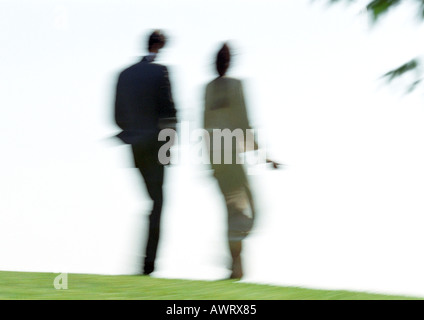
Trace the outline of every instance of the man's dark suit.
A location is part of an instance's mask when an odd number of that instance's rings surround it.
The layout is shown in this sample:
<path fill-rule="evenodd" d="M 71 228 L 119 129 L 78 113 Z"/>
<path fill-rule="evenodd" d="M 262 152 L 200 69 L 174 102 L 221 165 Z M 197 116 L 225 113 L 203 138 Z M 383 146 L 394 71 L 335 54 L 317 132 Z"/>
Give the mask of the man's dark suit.
<path fill-rule="evenodd" d="M 124 142 L 131 145 L 134 159 L 134 163 L 142 175 L 149 195 L 153 201 L 153 207 L 149 217 L 149 233 L 146 248 L 143 274 L 150 274 L 154 269 L 155 261 L 159 238 L 163 196 L 162 189 L 164 174 L 164 167 L 158 160 L 158 152 L 161 145 L 158 139 L 158 134 L 165 124 L 176 123 L 176 111 L 172 97 L 171 88 L 167 68 L 161 64 L 152 63 L 148 57 L 144 57 L 140 62 L 133 65 L 121 72 L 118 79 L 115 102 L 115 121 L 122 130 L 117 136 Z"/>

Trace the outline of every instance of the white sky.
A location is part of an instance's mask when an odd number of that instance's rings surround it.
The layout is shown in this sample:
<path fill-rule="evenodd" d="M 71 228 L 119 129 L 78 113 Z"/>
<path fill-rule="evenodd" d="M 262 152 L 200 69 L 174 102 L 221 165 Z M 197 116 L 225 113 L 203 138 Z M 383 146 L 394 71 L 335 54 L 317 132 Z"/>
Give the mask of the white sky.
<path fill-rule="evenodd" d="M 152 28 L 165 28 L 171 40 L 158 59 L 169 66 L 175 99 L 183 121 L 197 121 L 201 111 L 204 84 L 215 76 L 212 67 L 213 57 L 221 41 L 230 40 L 236 54 L 230 75 L 243 78 L 252 124 L 266 131 L 268 149 L 275 159 L 288 165 L 279 172 L 263 171 L 251 177 L 261 209 L 257 230 L 246 243 L 246 281 L 312 287 L 363 290 L 424 295 L 423 258 L 420 254 L 424 240 L 422 229 L 424 209 L 424 150 L 424 98 L 421 91 L 404 97 L 404 83 L 399 82 L 389 86 L 379 79 L 382 74 L 423 52 L 423 25 L 415 22 L 415 13 L 407 6 L 400 7 L 372 29 L 359 5 L 330 7 L 304 0 L 104 1 L 2 1 L 0 5 L 1 134 L 0 270 L 103 273 L 134 273 L 148 204 L 137 173 L 128 167 L 129 149 L 109 139 L 117 131 L 111 118 L 115 78 L 119 70 L 135 61 L 145 53 L 145 37 Z M 223 241 L 223 208 L 214 183 L 201 168 L 185 164 L 169 168 L 166 187 L 169 191 L 164 214 L 164 232 L 157 276 L 208 279 L 224 277 L 226 253 Z"/>

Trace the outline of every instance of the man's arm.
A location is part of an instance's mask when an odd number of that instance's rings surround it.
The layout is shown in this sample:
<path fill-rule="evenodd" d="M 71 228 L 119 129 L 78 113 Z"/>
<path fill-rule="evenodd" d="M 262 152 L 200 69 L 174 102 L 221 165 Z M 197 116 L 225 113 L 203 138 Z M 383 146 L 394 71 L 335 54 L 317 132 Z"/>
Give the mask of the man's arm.
<path fill-rule="evenodd" d="M 166 128 L 171 128 L 175 129 L 176 124 L 177 120 L 177 112 L 174 104 L 169 76 L 167 67 L 163 66 L 162 73 L 163 71 L 162 77 L 160 82 L 159 97 L 159 115 L 160 121 L 159 125 L 161 129 Z"/>
<path fill-rule="evenodd" d="M 114 111 L 114 118 L 117 125 L 123 130 L 128 129 L 130 121 L 130 112 L 129 112 L 127 104 L 125 102 L 122 85 L 121 74 L 118 78 L 116 86 L 115 98 Z"/>

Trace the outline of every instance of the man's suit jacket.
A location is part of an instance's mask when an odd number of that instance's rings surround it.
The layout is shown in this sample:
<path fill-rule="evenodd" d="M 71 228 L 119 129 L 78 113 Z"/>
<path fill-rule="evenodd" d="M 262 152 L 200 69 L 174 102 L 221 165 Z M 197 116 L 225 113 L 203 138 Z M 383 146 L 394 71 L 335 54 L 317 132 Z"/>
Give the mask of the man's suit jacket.
<path fill-rule="evenodd" d="M 123 142 L 129 144 L 150 143 L 158 140 L 158 134 L 161 128 L 161 122 L 170 122 L 175 124 L 176 120 L 176 111 L 173 100 L 167 67 L 162 65 L 150 62 L 145 56 L 141 61 L 123 70 L 119 75 L 116 89 L 115 106 L 115 120 L 117 125 L 123 130 L 117 135 Z"/>

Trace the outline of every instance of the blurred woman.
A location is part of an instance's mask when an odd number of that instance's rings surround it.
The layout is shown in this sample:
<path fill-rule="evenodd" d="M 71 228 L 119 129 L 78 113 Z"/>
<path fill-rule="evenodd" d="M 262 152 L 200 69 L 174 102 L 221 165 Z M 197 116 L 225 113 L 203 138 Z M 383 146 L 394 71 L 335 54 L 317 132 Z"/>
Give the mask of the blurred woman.
<path fill-rule="evenodd" d="M 223 44 L 216 56 L 216 70 L 219 76 L 206 85 L 204 108 L 204 128 L 209 134 L 209 153 L 213 174 L 217 181 L 226 204 L 228 221 L 227 230 L 229 248 L 231 255 L 231 279 L 238 279 L 243 277 L 243 270 L 241 258 L 242 242 L 249 234 L 252 229 L 255 217 L 255 208 L 247 177 L 242 163 L 240 159 L 240 153 L 246 151 L 245 146 L 251 144 L 254 149 L 258 148 L 251 129 L 248 118 L 242 84 L 241 80 L 225 76 L 230 65 L 231 55 L 228 44 Z M 224 131 L 235 135 L 242 136 L 242 140 L 232 137 L 222 144 L 222 134 L 217 136 L 217 132 L 223 133 Z M 277 168 L 277 163 L 267 159 L 267 162 L 273 163 L 273 168 Z M 252 142 L 247 143 L 250 138 Z"/>

